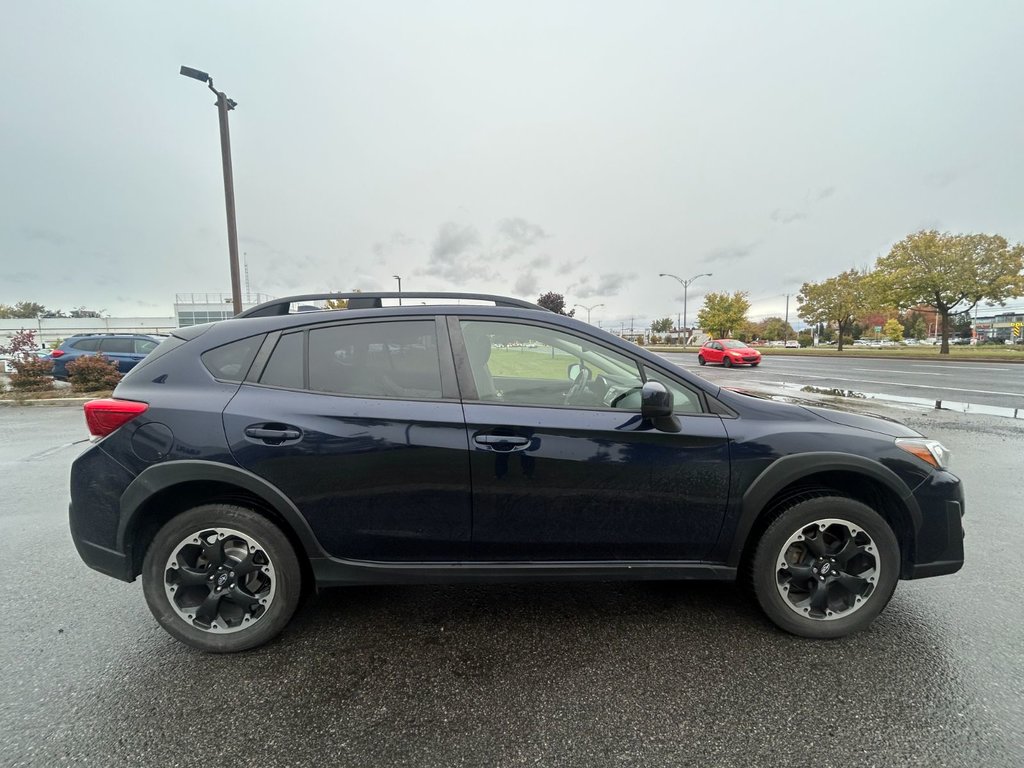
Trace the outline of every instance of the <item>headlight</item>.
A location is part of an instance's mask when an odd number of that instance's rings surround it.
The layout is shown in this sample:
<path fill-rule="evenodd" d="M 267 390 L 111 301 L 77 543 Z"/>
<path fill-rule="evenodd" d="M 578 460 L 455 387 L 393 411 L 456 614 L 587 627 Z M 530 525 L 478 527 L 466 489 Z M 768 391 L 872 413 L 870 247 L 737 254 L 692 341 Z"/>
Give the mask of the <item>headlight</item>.
<path fill-rule="evenodd" d="M 899 438 L 894 441 L 899 448 L 912 454 L 939 469 L 947 469 L 951 458 L 951 452 L 938 441 L 924 438 Z"/>

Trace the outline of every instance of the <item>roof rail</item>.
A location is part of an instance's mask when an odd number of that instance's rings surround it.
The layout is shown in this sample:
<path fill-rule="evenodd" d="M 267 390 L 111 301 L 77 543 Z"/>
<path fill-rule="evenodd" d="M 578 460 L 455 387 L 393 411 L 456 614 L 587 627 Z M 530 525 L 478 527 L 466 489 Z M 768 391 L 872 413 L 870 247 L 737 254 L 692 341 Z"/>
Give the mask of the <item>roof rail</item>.
<path fill-rule="evenodd" d="M 239 313 L 235 318 L 265 317 L 289 314 L 290 305 L 294 303 L 343 299 L 347 301 L 349 309 L 382 308 L 382 299 L 439 299 L 445 302 L 454 304 L 463 300 L 486 301 L 493 302 L 495 306 L 549 311 L 529 301 L 495 295 L 451 292 L 353 292 L 351 293 L 329 293 L 297 295 L 278 298 L 258 305 Z"/>

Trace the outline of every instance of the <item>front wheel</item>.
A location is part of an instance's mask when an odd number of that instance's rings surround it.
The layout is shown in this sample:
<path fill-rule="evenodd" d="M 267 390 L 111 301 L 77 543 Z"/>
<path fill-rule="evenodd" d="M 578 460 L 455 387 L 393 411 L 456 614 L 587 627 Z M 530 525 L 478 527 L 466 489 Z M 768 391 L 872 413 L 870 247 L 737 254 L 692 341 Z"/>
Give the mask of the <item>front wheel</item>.
<path fill-rule="evenodd" d="M 699 354 L 698 357 L 698 362 L 700 366 L 702 366 L 706 365 L 706 361 L 703 355 Z"/>
<path fill-rule="evenodd" d="M 821 496 L 799 502 L 785 510 L 766 530 L 758 543 L 751 567 L 752 586 L 761 608 L 776 625 L 793 634 L 811 638 L 836 638 L 864 629 L 881 613 L 893 594 L 900 572 L 900 553 L 896 537 L 887 522 L 869 506 L 848 498 L 835 496 Z"/>
<path fill-rule="evenodd" d="M 256 647 L 275 637 L 289 621 L 299 601 L 301 575 L 296 553 L 284 533 L 268 519 L 247 508 L 224 504 L 198 506 L 172 519 L 158 531 L 147 551 L 142 568 L 144 598 L 155 618 L 170 635 L 189 645 L 208 652 L 236 652 Z"/>
<path fill-rule="evenodd" d="M 728 357 L 724 357 L 722 362 L 724 367 L 729 368 L 733 366 L 732 360 Z"/>
<path fill-rule="evenodd" d="M 750 363 L 751 367 L 757 367 L 760 363 L 760 361 L 756 362 Z"/>

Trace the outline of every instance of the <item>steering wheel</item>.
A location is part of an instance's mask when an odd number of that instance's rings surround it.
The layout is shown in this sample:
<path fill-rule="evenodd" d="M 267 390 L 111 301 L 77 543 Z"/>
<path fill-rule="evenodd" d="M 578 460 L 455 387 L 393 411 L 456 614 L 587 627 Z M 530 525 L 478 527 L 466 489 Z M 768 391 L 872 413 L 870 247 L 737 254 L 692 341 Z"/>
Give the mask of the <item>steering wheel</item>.
<path fill-rule="evenodd" d="M 580 371 L 565 396 L 563 405 L 569 405 L 576 396 L 583 392 L 590 380 L 591 376 L 591 371 L 585 366 L 581 366 Z"/>

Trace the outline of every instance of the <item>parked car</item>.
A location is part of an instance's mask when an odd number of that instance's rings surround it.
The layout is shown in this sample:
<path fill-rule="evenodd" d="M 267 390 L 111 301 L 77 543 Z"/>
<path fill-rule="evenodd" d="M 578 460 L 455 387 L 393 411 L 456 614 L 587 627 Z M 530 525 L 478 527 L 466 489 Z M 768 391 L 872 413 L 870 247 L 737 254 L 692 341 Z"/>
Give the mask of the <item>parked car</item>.
<path fill-rule="evenodd" d="M 131 370 L 163 341 L 168 337 L 164 334 L 109 334 L 96 333 L 75 335 L 68 338 L 48 355 L 54 361 L 53 370 L 53 378 L 60 380 L 68 380 L 67 364 L 83 356 L 102 354 L 116 363 L 119 371 L 123 374 Z"/>
<path fill-rule="evenodd" d="M 799 341 L 795 339 L 787 340 L 784 344 L 785 348 L 799 348 L 800 346 Z"/>
<path fill-rule="evenodd" d="M 349 301 L 348 309 L 288 314 L 290 304 L 324 296 L 290 297 L 261 305 L 218 323 L 178 329 L 120 381 L 111 398 L 86 403 L 85 418 L 96 441 L 75 460 L 71 472 L 70 529 L 79 554 L 90 567 L 127 582 L 142 576 L 143 594 L 156 620 L 175 638 L 205 651 L 237 651 L 261 645 L 285 628 L 304 590 L 353 584 L 594 579 L 741 579 L 770 618 L 787 632 L 814 638 L 838 637 L 866 627 L 889 601 L 898 580 L 952 573 L 962 567 L 963 492 L 943 446 L 894 421 L 758 398 L 721 388 L 607 332 L 520 300 L 481 294 L 334 294 Z M 383 306 L 400 295 L 406 306 Z"/>
<path fill-rule="evenodd" d="M 726 367 L 731 367 L 735 365 L 749 365 L 754 368 L 761 363 L 761 353 L 757 350 L 751 348 L 746 343 L 731 339 L 708 340 L 700 349 L 698 353 L 698 363 L 702 366 L 708 363 L 721 364 Z"/>

